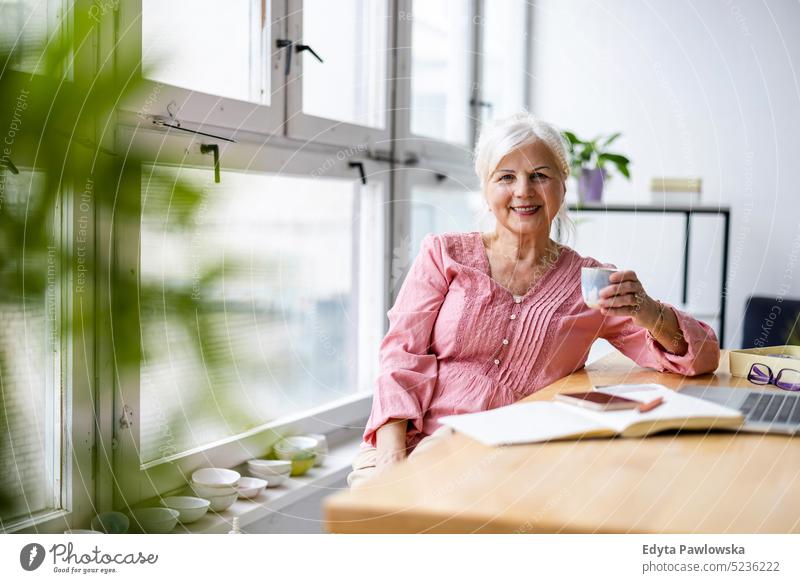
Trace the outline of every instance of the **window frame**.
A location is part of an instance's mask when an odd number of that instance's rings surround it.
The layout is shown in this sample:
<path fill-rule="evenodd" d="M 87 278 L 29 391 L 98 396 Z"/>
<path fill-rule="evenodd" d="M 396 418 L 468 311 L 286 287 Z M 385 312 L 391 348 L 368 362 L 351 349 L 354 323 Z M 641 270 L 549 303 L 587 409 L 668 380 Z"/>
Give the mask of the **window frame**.
<path fill-rule="evenodd" d="M 396 156 L 401 160 L 415 159 L 417 160 L 446 161 L 457 164 L 469 164 L 477 128 L 476 123 L 478 111 L 477 99 L 478 91 L 476 70 L 479 66 L 480 12 L 481 0 L 470 0 L 471 22 L 469 37 L 466 42 L 472 52 L 464 57 L 469 59 L 468 66 L 470 76 L 469 83 L 470 91 L 466 97 L 470 100 L 467 109 L 469 120 L 467 128 L 468 144 L 459 144 L 413 134 L 411 130 L 411 93 L 413 26 L 413 0 L 397 0 L 399 13 L 412 15 L 412 18 L 398 18 L 397 46 L 396 50 L 397 58 L 396 91 L 398 104 L 406 104 L 394 108 L 396 134 L 393 141 L 402 146 Z"/>
<path fill-rule="evenodd" d="M 395 41 L 396 0 L 377 0 L 386 3 L 387 13 L 386 79 L 384 88 L 386 109 L 383 129 L 360 125 L 311 115 L 303 111 L 303 70 L 306 60 L 313 57 L 307 53 L 294 53 L 290 74 L 286 82 L 286 99 L 287 107 L 286 136 L 306 142 L 311 141 L 340 146 L 364 145 L 371 151 L 385 148 L 391 137 L 392 123 L 391 109 L 389 103 L 394 88 L 393 61 L 393 48 Z M 288 38 L 295 42 L 304 42 L 303 29 L 303 0 L 287 0 L 287 13 Z"/>
<path fill-rule="evenodd" d="M 120 110 L 138 118 L 141 125 L 152 125 L 152 116 L 161 116 L 169 121 L 171 111 L 183 127 L 236 138 L 241 128 L 247 127 L 247 131 L 267 135 L 279 135 L 284 133 L 285 105 L 285 51 L 277 47 L 277 40 L 286 36 L 286 0 L 263 0 L 269 3 L 271 23 L 270 36 L 267 42 L 270 59 L 265 65 L 270 71 L 270 104 L 264 104 L 210 94 L 153 80 L 142 76 L 143 48 L 142 33 L 142 0 L 127 0 L 118 3 L 119 21 L 116 33 L 120 44 L 116 53 L 124 64 L 123 70 L 134 71 L 142 80 L 141 90 L 120 104 Z"/>
<path fill-rule="evenodd" d="M 303 138 L 303 131 L 287 132 L 288 107 L 283 51 L 275 48 L 277 37 L 288 37 L 288 3 L 302 0 L 271 0 L 271 19 L 283 26 L 272 26 L 271 102 L 268 106 L 205 94 L 152 81 L 144 82 L 149 98 L 122 102 L 109 126 L 98 122 L 97 143 L 124 153 L 129 146 L 158 156 L 156 162 L 211 166 L 210 158 L 195 151 L 186 152 L 187 145 L 198 143 L 191 134 L 164 130 L 138 115 L 164 113 L 170 100 L 183 105 L 177 118 L 187 127 L 225 136 L 235 135 L 236 145 L 211 138 L 202 141 L 219 145 L 223 171 L 236 167 L 307 175 L 327 159 L 336 163 L 325 175 L 358 180 L 358 172 L 347 163 L 361 161 L 369 181 L 384 180 L 384 231 L 381 240 L 384 271 L 383 313 L 393 302 L 399 287 L 389 288 L 394 267 L 393 243 L 411 234 L 408 194 L 414 184 L 431 179 L 436 171 L 457 179 L 444 187 L 458 192 L 457 182 L 475 180 L 470 159 L 473 144 L 460 145 L 409 135 L 411 22 L 398 17 L 411 9 L 411 0 L 389 0 L 392 29 L 389 37 L 387 77 L 391 80 L 387 96 L 387 108 L 391 110 L 384 138 L 390 140 L 385 149 L 358 148 L 365 143 L 364 127 L 355 126 L 329 140 Z M 64 448 L 62 492 L 67 508 L 31 518 L 15 527 L 30 532 L 60 532 L 66 527 L 88 524 L 94 512 L 123 508 L 153 495 L 186 485 L 190 470 L 210 463 L 231 466 L 244 455 L 262 453 L 274 432 L 295 431 L 356 435 L 368 416 L 372 399 L 371 388 L 319 407 L 181 455 L 140 467 L 133 433 L 119 428 L 126 404 L 131 404 L 133 427 L 138 428 L 138 379 L 122 379 L 115 365 L 111 333 L 114 309 L 109 280 L 88 282 L 84 299 L 95 307 L 96 321 L 68 339 L 62 371 L 65 404 L 65 440 L 71 449 Z M 141 73 L 141 0 L 113 4 L 94 31 L 96 44 L 88 43 L 76 58 L 76 74 L 91 76 L 100 68 L 102 55 L 111 55 Z M 111 211 L 92 207 L 88 248 L 98 262 L 112 262 L 121 273 L 138 274 L 138 233 L 122 231 Z M 473 103 L 480 101 L 480 17 L 486 0 L 471 0 Z M 72 194 L 64 202 L 65 227 L 74 245 L 79 199 Z M 523 62 L 530 64 L 532 43 L 532 7 L 527 3 L 528 35 Z M 472 105 L 470 138 L 477 134 L 478 106 Z M 65 308 L 75 315 L 81 308 L 70 299 Z M 118 480 L 130 479 L 131 489 L 118 489 Z M 87 9 L 95 5 L 89 0 L 76 0 L 76 5 Z M 526 105 L 530 106 L 530 81 L 524 84 Z M 138 169 L 125 178 L 141 180 Z"/>
<path fill-rule="evenodd" d="M 114 424 L 115 440 L 114 471 L 115 478 L 114 506 L 121 508 L 187 485 L 187 477 L 195 469 L 212 464 L 233 467 L 249 459 L 263 454 L 280 433 L 348 433 L 352 439 L 368 417 L 371 408 L 372 394 L 369 380 L 362 379 L 367 386 L 358 388 L 351 394 L 319 406 L 268 422 L 250 430 L 178 454 L 142 464 L 139 458 L 140 398 L 139 369 L 117 372 L 115 385 Z M 277 173 L 307 177 L 312 175 L 309 169 L 325 167 L 325 177 L 359 182 L 361 174 L 348 163 L 356 161 L 363 164 L 368 183 L 378 181 L 383 187 L 384 226 L 386 225 L 390 183 L 389 163 L 362 158 L 341 156 L 341 148 L 311 143 L 300 151 L 294 141 L 277 138 L 266 144 L 255 141 L 241 141 L 235 144 L 203 138 L 202 143 L 216 143 L 220 149 L 220 157 L 223 162 L 221 179 L 225 181 L 225 170 Z M 213 173 L 208 156 L 199 153 L 199 140 L 187 134 L 174 134 L 156 128 L 118 125 L 117 151 L 134 151 L 142 155 L 157 153 L 153 163 L 181 166 L 209 166 L 209 173 Z M 117 223 L 114 228 L 115 234 L 113 260 L 120 278 L 128 285 L 137 285 L 139 270 L 139 227 Z M 140 177 L 133 168 L 126 178 L 130 188 L 140 187 Z M 378 296 L 384 299 L 385 289 Z M 125 305 L 115 309 L 128 309 Z"/>
<path fill-rule="evenodd" d="M 2 533 L 59 533 L 80 523 L 88 524 L 95 511 L 97 480 L 95 471 L 97 460 L 97 383 L 95 354 L 97 321 L 84 325 L 83 318 L 87 310 L 91 313 L 95 310 L 96 282 L 90 270 L 85 271 L 86 280 L 80 288 L 77 279 L 77 257 L 71 256 L 67 261 L 59 257 L 54 295 L 58 341 L 52 346 L 54 358 L 47 376 L 51 381 L 54 392 L 49 417 L 57 427 L 58 446 L 51 455 L 56 481 L 53 490 L 53 508 L 2 524 Z M 59 241 L 58 249 L 75 249 L 84 244 L 87 256 L 96 256 L 97 213 L 95 205 L 90 205 L 88 213 L 84 213 L 79 194 L 85 185 L 61 181 L 56 207 L 53 238 Z M 64 73 L 63 85 L 68 85 L 75 79 L 92 80 L 98 67 L 94 46 L 89 42 L 72 47 L 73 67 Z M 103 17 L 93 31 L 81 30 L 73 20 L 66 0 L 48 0 L 57 7 L 59 32 L 78 38 L 87 35 L 101 43 L 108 32 L 109 18 Z M 15 149 L 15 160 L 20 167 L 35 169 L 37 153 L 22 146 Z M 81 241 L 76 224 L 81 212 L 86 216 L 85 239 Z M 91 0 L 76 0 L 74 5 L 87 11 L 92 5 Z M 5 71 L 5 75 L 31 75 L 16 71 Z M 65 329 L 64 323 L 71 319 L 73 326 Z"/>
<path fill-rule="evenodd" d="M 395 234 L 392 248 L 396 249 L 410 241 L 412 230 L 412 218 L 411 214 L 412 200 L 411 194 L 414 187 L 422 185 L 443 191 L 452 191 L 453 196 L 464 195 L 471 190 L 479 190 L 478 180 L 471 168 L 443 161 L 433 161 L 420 166 L 403 168 L 395 171 L 393 178 L 394 191 L 404 195 L 395 199 L 393 227 Z M 406 252 L 392 252 L 394 263 L 389 277 L 390 285 L 389 305 L 394 303 L 402 283 L 415 257 L 407 257 Z M 473 185 L 474 189 L 466 188 L 462 185 Z M 440 174 L 447 177 L 440 180 Z M 399 264 L 403 260 L 406 264 Z"/>

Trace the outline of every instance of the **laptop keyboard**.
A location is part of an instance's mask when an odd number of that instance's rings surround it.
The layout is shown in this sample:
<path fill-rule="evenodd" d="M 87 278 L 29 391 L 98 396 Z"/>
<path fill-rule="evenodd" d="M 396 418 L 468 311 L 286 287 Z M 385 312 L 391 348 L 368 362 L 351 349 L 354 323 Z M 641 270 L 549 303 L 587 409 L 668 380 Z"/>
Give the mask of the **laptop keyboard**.
<path fill-rule="evenodd" d="M 748 422 L 773 423 L 787 423 L 793 425 L 800 424 L 800 395 L 790 394 L 768 394 L 751 393 L 745 400 L 740 409 Z"/>

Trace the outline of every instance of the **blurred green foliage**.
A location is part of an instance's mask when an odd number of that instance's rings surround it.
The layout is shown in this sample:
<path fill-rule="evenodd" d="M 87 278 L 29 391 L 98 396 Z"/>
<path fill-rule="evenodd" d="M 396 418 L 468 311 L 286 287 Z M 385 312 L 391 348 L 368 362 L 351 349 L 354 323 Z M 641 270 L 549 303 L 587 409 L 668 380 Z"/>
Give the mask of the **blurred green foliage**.
<path fill-rule="evenodd" d="M 189 288 L 171 287 L 160 282 L 140 282 L 137 273 L 121 272 L 114 263 L 114 253 L 100 252 L 93 243 L 79 259 L 75 246 L 81 234 L 73 221 L 64 229 L 60 228 L 82 195 L 91 206 L 90 230 L 96 242 L 107 241 L 116 246 L 118 232 L 127 229 L 138 234 L 141 204 L 141 166 L 144 161 L 134 151 L 116 152 L 113 143 L 115 107 L 140 89 L 142 75 L 135 64 L 129 71 L 124 68 L 131 60 L 114 54 L 101 55 L 97 65 L 84 63 L 98 37 L 99 20 L 89 4 L 72 5 L 70 33 L 59 32 L 47 40 L 46 46 L 38 47 L 41 57 L 35 75 L 15 68 L 22 47 L 14 43 L 24 36 L 0 39 L 0 263 L 0 301 L 20 306 L 43 305 L 54 285 L 64 297 L 71 287 L 75 310 L 63 310 L 57 326 L 62 344 L 69 338 L 77 342 L 90 327 L 93 339 L 97 322 L 109 322 L 110 330 L 97 330 L 99 341 L 111 341 L 117 378 L 126 367 L 140 367 L 139 306 L 160 303 L 169 312 L 170 320 L 182 323 L 206 367 L 225 367 L 228 363 L 217 353 L 204 353 L 202 347 L 217 340 L 205 314 L 214 310 L 204 298 Z M 204 198 L 203 191 L 173 177 L 154 172 L 150 181 L 164 181 L 180 214 L 171 218 L 179 224 L 189 224 Z M 90 282 L 107 282 L 110 293 L 110 314 L 97 314 L 94 301 L 82 302 L 75 285 L 79 274 Z M 44 179 L 30 182 L 27 192 L 11 191 L 14 177 L 21 168 L 35 169 Z M 8 409 L 0 414 L 0 453 L 13 446 Z M 201 276 L 202 286 L 210 286 L 236 266 L 211 266 Z M 20 496 L 18 489 L 0 490 L 0 531 L 11 500 Z M 1 360 L 10 352 L 0 345 L 0 391 L 6 390 L 3 371 L 12 365 Z M 231 416 L 248 416 L 233 403 L 224 401 L 224 393 L 213 406 L 228 406 Z M 47 271 L 55 255 L 62 269 Z M 114 391 L 113 386 L 99 386 L 96 391 Z M 0 342 L 15 341 L 0 334 Z M 97 217 L 107 217 L 112 220 L 103 223 Z M 191 418 L 191 409 L 180 413 Z"/>

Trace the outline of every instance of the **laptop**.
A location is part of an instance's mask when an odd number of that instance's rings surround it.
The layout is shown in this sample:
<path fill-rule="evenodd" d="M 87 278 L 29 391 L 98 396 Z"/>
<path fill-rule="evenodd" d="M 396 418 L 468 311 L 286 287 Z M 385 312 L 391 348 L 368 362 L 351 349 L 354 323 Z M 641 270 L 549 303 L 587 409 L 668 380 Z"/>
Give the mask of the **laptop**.
<path fill-rule="evenodd" d="M 744 389 L 724 387 L 689 386 L 678 391 L 683 394 L 699 398 L 739 410 L 745 416 L 745 423 L 736 430 L 741 431 L 761 433 L 774 433 L 794 435 L 800 435 L 800 392 L 791 392 L 778 389 Z"/>

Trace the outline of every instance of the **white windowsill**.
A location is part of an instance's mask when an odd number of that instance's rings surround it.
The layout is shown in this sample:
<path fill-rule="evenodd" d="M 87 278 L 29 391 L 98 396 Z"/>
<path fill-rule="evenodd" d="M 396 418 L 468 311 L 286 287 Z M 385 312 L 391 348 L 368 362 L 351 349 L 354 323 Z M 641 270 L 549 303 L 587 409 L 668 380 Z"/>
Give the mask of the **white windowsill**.
<path fill-rule="evenodd" d="M 273 488 L 268 488 L 256 498 L 251 500 L 239 499 L 228 509 L 220 513 L 210 511 L 198 521 L 187 525 L 178 524 L 172 532 L 174 534 L 198 533 L 211 534 L 222 534 L 230 532 L 234 516 L 238 516 L 240 527 L 246 531 L 248 525 L 320 491 L 330 489 L 331 494 L 337 489 L 330 487 L 344 478 L 351 470 L 351 465 L 358 451 L 361 440 L 360 436 L 332 446 L 322 465 L 312 468 L 306 475 L 288 479 L 283 485 Z M 185 495 L 193 495 L 186 490 Z"/>

